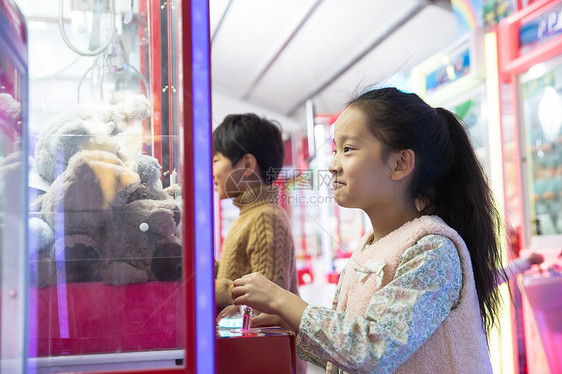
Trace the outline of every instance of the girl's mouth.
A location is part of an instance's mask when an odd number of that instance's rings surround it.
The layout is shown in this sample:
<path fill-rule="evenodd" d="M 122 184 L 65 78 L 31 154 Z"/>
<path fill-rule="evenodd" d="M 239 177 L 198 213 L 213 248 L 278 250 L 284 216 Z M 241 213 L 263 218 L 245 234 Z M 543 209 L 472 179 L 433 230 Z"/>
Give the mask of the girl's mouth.
<path fill-rule="evenodd" d="M 346 184 L 340 181 L 334 181 L 333 184 L 333 188 L 336 189 L 346 185 Z"/>

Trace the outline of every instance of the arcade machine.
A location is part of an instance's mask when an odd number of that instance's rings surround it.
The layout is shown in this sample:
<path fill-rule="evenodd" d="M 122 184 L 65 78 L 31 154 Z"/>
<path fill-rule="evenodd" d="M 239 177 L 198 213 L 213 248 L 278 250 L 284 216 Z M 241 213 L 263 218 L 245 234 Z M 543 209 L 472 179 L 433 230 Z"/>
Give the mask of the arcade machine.
<path fill-rule="evenodd" d="M 431 105 L 435 107 L 444 107 L 459 115 L 469 134 L 472 145 L 486 173 L 496 201 L 501 211 L 503 204 L 503 174 L 499 112 L 499 96 L 497 80 L 497 60 L 495 32 L 485 33 L 481 27 L 466 33 L 452 45 L 414 68 L 412 74 L 414 90 Z M 495 332 L 492 338 L 495 344 L 490 344 L 494 369 L 505 372 L 512 372 L 514 362 L 511 335 L 511 319 L 509 308 L 505 308 L 500 322 L 502 334 Z M 503 299 L 508 300 L 510 296 L 508 290 L 501 288 Z M 504 247 L 504 261 L 507 261 L 507 252 Z"/>
<path fill-rule="evenodd" d="M 164 5 L 132 1 L 122 10 L 112 1 L 74 2 L 49 2 L 19 1 L 25 20 L 12 1 L 0 1 L 0 58 L 2 109 L 1 123 L 2 189 L 9 183 L 9 194 L 2 193 L 2 278 L 1 373 L 77 372 L 152 369 L 162 372 L 214 372 L 213 350 L 215 337 L 212 296 L 212 230 L 210 160 L 210 137 L 207 2 Z M 169 90 L 156 86 L 154 74 L 160 74 Z M 175 170 L 177 177 L 161 176 L 160 168 Z M 28 62 L 32 94 L 27 96 Z M 153 34 L 155 25 L 161 29 L 157 39 Z M 159 152 L 165 145 L 175 151 Z"/>
<path fill-rule="evenodd" d="M 560 1 L 543 0 L 534 2 L 501 22 L 498 27 L 499 67 L 502 86 L 502 112 L 503 150 L 506 167 L 505 175 L 506 193 L 506 213 L 517 229 L 516 237 L 522 253 L 535 252 L 541 253 L 545 258 L 540 271 L 519 278 L 519 285 L 523 294 L 523 315 L 528 367 L 529 373 L 562 373 L 562 303 L 559 296 L 562 291 L 562 275 L 560 270 L 562 245 L 562 186 L 561 182 L 562 137 L 562 5 Z"/>
<path fill-rule="evenodd" d="M 486 85 L 483 52 L 483 39 L 482 32 L 472 32 L 466 34 L 455 43 L 445 50 L 433 56 L 412 70 L 412 75 L 414 83 L 414 90 L 427 102 L 434 107 L 442 106 L 452 111 L 461 117 L 465 123 L 476 152 L 489 176 L 490 162 L 488 141 L 489 139 L 488 126 Z"/>
<path fill-rule="evenodd" d="M 26 353 L 26 336 L 25 303 L 27 292 L 25 283 L 26 279 L 26 226 L 23 218 L 27 211 L 26 189 L 27 181 L 27 159 L 25 151 L 27 147 L 27 116 L 28 74 L 27 31 L 24 18 L 18 7 L 12 1 L 2 0 L 0 4 L 0 286 L 0 373 L 25 373 L 25 363 L 22 359 Z"/>

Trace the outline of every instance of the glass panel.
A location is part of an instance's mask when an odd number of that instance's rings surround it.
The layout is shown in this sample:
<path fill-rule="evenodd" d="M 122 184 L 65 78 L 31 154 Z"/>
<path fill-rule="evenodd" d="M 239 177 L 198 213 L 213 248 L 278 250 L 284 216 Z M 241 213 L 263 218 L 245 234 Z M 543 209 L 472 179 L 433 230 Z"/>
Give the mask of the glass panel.
<path fill-rule="evenodd" d="M 173 11 L 181 13 L 180 3 L 122 0 L 67 1 L 21 0 L 22 7 L 28 19 L 30 59 L 30 126 L 32 167 L 29 174 L 30 204 L 30 306 L 29 367 L 37 372 L 110 370 L 173 367 L 184 364 L 184 336 L 182 265 L 182 197 L 177 170 L 181 170 L 180 127 L 181 108 L 172 85 L 179 75 L 181 53 L 170 55 L 181 46 L 179 33 L 169 42 L 170 22 L 179 29 Z"/>
<path fill-rule="evenodd" d="M 0 286 L 0 372 L 9 374 L 23 373 L 25 369 L 21 355 L 25 348 L 25 284 L 25 222 L 23 218 L 27 210 L 25 200 L 25 171 L 27 167 L 25 153 L 25 105 L 27 85 L 25 59 L 25 39 L 23 18 L 17 9 L 10 3 L 0 0 Z"/>
<path fill-rule="evenodd" d="M 527 188 L 529 193 L 530 213 L 528 217 L 532 235 L 553 235 L 562 234 L 562 88 L 562 58 L 546 64 L 540 64 L 521 76 L 522 118 L 525 140 L 527 165 Z"/>

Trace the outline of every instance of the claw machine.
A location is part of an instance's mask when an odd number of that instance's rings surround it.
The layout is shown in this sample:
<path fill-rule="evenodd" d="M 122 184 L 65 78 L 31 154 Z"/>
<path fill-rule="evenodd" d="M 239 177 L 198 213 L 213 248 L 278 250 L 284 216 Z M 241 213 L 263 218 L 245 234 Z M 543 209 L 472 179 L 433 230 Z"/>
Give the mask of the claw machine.
<path fill-rule="evenodd" d="M 210 373 L 214 372 L 213 233 L 211 165 L 211 145 L 208 9 L 207 1 L 143 1 L 105 0 L 18 1 L 19 13 L 13 1 L 1 0 L 0 70 L 3 90 L 20 104 L 20 120 L 5 122 L 3 105 L 1 126 L 2 186 L 10 182 L 9 195 L 2 193 L 1 255 L 12 260 L 2 262 L 1 373 L 116 372 L 146 370 L 163 373 Z M 19 165 L 8 163 L 20 152 Z M 16 109 L 5 112 L 15 117 Z"/>
<path fill-rule="evenodd" d="M 0 373 L 21 373 L 25 371 L 25 363 L 22 359 L 26 354 L 26 321 L 25 317 L 26 303 L 26 260 L 25 256 L 26 242 L 26 225 L 22 219 L 27 211 L 26 189 L 27 183 L 27 159 L 25 150 L 27 146 L 27 97 L 28 93 L 27 78 L 28 74 L 27 65 L 27 30 L 24 17 L 16 4 L 11 1 L 1 0 L 0 5 L 0 286 Z"/>
<path fill-rule="evenodd" d="M 475 152 L 486 174 L 499 211 L 503 212 L 504 199 L 502 154 L 501 149 L 501 132 L 499 112 L 499 100 L 496 43 L 496 34 L 493 29 L 476 28 L 466 33 L 450 46 L 414 68 L 412 74 L 414 89 L 426 102 L 435 107 L 444 107 L 459 116 L 467 131 Z M 504 313 L 500 318 L 501 334 L 496 330 L 492 336 L 491 354 L 494 370 L 500 372 L 513 372 L 516 359 L 513 355 L 512 326 L 512 316 L 516 312 L 510 313 L 509 308 L 504 308 Z M 509 260 L 510 250 L 506 247 L 507 241 L 506 237 L 502 237 L 504 264 Z M 503 300 L 509 300 L 510 294 L 505 287 L 501 289 Z"/>
<path fill-rule="evenodd" d="M 546 260 L 541 266 L 542 271 L 519 278 L 519 285 L 523 294 L 523 316 L 529 373 L 562 373 L 562 318 L 562 304 L 559 296 L 562 291 L 562 275 L 560 271 L 560 257 L 562 245 L 562 191 L 560 166 L 562 155 L 562 1 L 543 0 L 534 2 L 501 22 L 498 29 L 499 65 L 502 88 L 502 124 L 504 141 L 503 146 L 504 157 L 511 167 L 506 170 L 506 212 L 518 225 L 518 239 L 522 252 L 539 252 Z"/>

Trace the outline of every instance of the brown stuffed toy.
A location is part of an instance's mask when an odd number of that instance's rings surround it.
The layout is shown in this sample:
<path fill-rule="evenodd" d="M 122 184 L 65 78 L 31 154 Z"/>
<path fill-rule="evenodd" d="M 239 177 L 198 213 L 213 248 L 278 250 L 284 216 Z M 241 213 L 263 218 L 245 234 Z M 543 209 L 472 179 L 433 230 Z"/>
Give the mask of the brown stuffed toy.
<path fill-rule="evenodd" d="M 138 174 L 126 166 L 121 159 L 111 152 L 95 150 L 85 150 L 77 153 L 71 158 L 65 171 L 59 175 L 39 201 L 39 216 L 52 227 L 56 235 L 54 245 L 37 253 L 36 281 L 38 286 L 48 286 L 60 281 L 71 282 L 103 282 L 117 285 L 146 282 L 152 280 L 172 280 L 181 277 L 181 242 L 176 234 L 180 218 L 180 209 L 175 200 L 166 192 L 142 183 Z"/>

